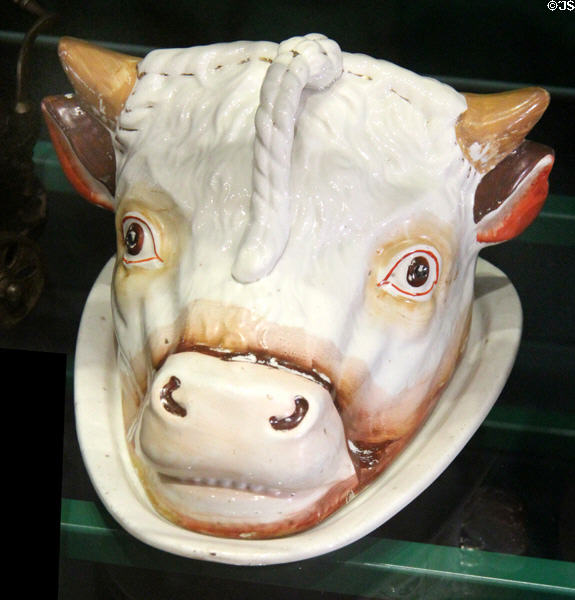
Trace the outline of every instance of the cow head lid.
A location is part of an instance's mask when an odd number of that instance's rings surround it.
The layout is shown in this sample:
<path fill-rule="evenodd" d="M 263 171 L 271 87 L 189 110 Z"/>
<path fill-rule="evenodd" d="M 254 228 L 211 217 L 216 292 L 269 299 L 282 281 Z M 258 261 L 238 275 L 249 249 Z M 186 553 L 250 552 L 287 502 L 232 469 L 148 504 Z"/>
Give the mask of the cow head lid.
<path fill-rule="evenodd" d="M 118 247 L 112 298 L 127 443 L 137 471 L 155 507 L 170 520 L 194 531 L 232 537 L 275 537 L 301 531 L 326 518 L 383 471 L 413 437 L 434 406 L 459 361 L 469 330 L 476 256 L 485 245 L 506 241 L 521 233 L 537 215 L 547 194 L 553 150 L 524 139 L 548 106 L 548 93 L 536 87 L 495 94 L 460 94 L 448 86 L 372 57 L 343 53 L 334 41 L 313 33 L 281 42 L 239 42 L 186 49 L 156 50 L 141 60 L 66 37 L 60 44 L 60 57 L 76 93 L 44 99 L 43 111 L 63 169 L 82 196 L 117 213 Z"/>

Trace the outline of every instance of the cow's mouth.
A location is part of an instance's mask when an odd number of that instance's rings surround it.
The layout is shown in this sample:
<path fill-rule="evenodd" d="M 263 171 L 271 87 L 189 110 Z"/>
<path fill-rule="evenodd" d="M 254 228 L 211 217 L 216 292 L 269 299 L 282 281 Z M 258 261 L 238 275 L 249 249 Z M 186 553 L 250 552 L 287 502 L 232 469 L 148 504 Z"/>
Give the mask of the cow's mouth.
<path fill-rule="evenodd" d="M 239 480 L 228 481 L 205 478 L 182 480 L 150 471 L 145 480 L 146 491 L 156 510 L 171 521 L 189 530 L 210 535 L 244 539 L 261 539 L 289 535 L 306 529 L 327 517 L 353 497 L 356 480 L 353 476 L 333 484 L 315 489 L 286 492 L 259 485 L 247 484 Z"/>
<path fill-rule="evenodd" d="M 224 490 L 228 490 L 232 493 L 241 492 L 255 496 L 265 496 L 271 498 L 282 498 L 289 499 L 296 495 L 295 491 L 284 490 L 267 486 L 263 484 L 259 483 L 248 482 L 240 479 L 230 479 L 210 477 L 205 477 L 179 478 L 159 473 L 159 477 L 163 484 L 181 484 L 205 488 L 211 488 Z"/>

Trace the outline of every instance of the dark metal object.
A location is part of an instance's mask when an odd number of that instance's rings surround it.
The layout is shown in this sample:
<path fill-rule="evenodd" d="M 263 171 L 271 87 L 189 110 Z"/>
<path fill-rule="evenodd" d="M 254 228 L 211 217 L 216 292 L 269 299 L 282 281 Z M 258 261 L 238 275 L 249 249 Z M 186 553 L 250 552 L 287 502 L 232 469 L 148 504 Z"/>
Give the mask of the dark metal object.
<path fill-rule="evenodd" d="M 22 320 L 36 304 L 41 294 L 44 283 L 44 270 L 41 257 L 35 242 L 25 237 L 12 234 L 1 233 L 0 238 L 0 324 L 4 327 L 11 327 Z"/>
<path fill-rule="evenodd" d="M 15 4 L 37 17 L 24 39 L 20 49 L 16 70 L 16 91 L 12 107 L 0 106 L 0 188 L 2 192 L 0 199 L 0 327 L 11 327 L 24 318 L 36 304 L 44 285 L 44 273 L 40 251 L 34 240 L 40 236 L 46 220 L 46 193 L 34 172 L 33 153 L 40 129 L 40 108 L 29 97 L 31 53 L 37 35 L 54 23 L 56 16 L 47 12 L 34 0 L 14 0 Z"/>

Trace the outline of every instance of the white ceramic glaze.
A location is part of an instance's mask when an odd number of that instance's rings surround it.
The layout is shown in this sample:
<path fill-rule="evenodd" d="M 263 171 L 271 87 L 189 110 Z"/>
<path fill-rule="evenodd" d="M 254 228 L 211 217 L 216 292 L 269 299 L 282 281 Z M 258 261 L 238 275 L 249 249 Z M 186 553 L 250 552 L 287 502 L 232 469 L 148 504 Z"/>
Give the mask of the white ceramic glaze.
<path fill-rule="evenodd" d="M 110 284 L 114 260 L 108 263 L 95 283 L 86 304 L 79 333 L 75 367 L 75 399 L 77 432 L 84 461 L 93 484 L 101 500 L 120 525 L 137 538 L 157 548 L 186 557 L 240 565 L 262 565 L 296 561 L 327 553 L 358 540 L 391 518 L 430 485 L 454 459 L 483 421 L 504 385 L 514 361 L 521 334 L 522 316 L 520 302 L 512 285 L 501 271 L 480 259 L 477 267 L 472 324 L 467 348 L 454 375 L 430 417 L 410 444 L 387 470 L 347 504 L 315 527 L 289 537 L 263 540 L 228 539 L 200 534 L 182 529 L 159 516 L 150 503 L 131 465 L 125 439 L 110 304 Z"/>
<path fill-rule="evenodd" d="M 455 123 L 465 108 L 465 98 L 448 86 L 372 57 L 343 53 L 335 42 L 317 34 L 276 43 L 246 42 L 151 52 L 138 66 L 138 78 L 119 118 L 115 134 L 117 174 L 116 211 L 122 232 L 113 283 L 113 316 L 119 347 L 127 430 L 135 464 L 158 511 L 193 531 L 245 538 L 285 536 L 316 524 L 339 507 L 391 461 L 426 416 L 453 369 L 466 337 L 478 245 L 472 215 L 473 195 L 480 176 L 468 165 L 456 140 Z M 268 419 L 295 415 L 294 399 L 303 397 L 305 418 L 289 431 L 274 431 Z M 426 285 L 408 284 L 407 269 L 417 256 L 427 262 Z M 131 227 L 138 227 L 142 247 L 135 253 L 127 246 Z M 231 353 L 238 362 L 222 360 Z"/>
<path fill-rule="evenodd" d="M 63 44 L 60 56 L 82 102 L 71 97 L 52 103 L 48 123 L 63 161 L 81 193 L 96 203 L 114 189 L 107 202 L 116 212 L 118 252 L 110 289 L 125 433 L 134 469 L 155 508 L 167 519 L 191 531 L 244 540 L 280 538 L 313 528 L 346 504 L 389 467 L 433 409 L 465 350 L 469 330 L 483 326 L 471 312 L 477 256 L 483 246 L 513 238 L 531 222 L 544 201 L 553 151 L 523 140 L 548 103 L 548 93 L 534 88 L 479 100 L 380 59 L 343 52 L 335 41 L 313 34 L 281 42 L 237 42 L 192 48 L 155 50 L 140 61 L 76 42 Z M 82 144 L 81 131 L 93 131 L 93 144 Z"/>

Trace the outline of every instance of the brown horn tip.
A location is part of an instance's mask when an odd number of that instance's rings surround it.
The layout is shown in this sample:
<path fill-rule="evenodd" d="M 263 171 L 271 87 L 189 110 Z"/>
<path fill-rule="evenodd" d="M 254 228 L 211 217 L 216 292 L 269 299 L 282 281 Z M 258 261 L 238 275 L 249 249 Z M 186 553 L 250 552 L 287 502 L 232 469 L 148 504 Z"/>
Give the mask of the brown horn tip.
<path fill-rule="evenodd" d="M 114 51 L 77 38 L 69 37 L 62 37 L 59 43 L 58 54 L 67 76 L 79 97 L 94 110 L 107 126 L 113 127 L 137 79 L 137 65 L 141 59 L 136 57 Z"/>
<path fill-rule="evenodd" d="M 467 103 L 467 110 L 460 116 L 456 125 L 456 136 L 463 153 L 480 173 L 487 173 L 505 157 L 518 147 L 543 114 L 549 103 L 549 93 L 544 89 L 536 87 L 529 87 L 506 92 L 490 94 L 482 94 L 464 93 Z"/>

